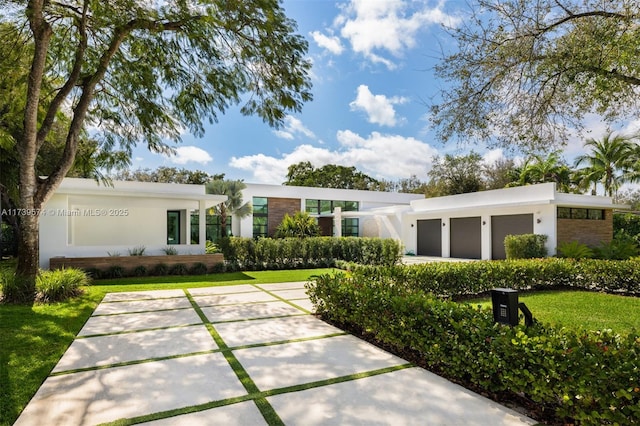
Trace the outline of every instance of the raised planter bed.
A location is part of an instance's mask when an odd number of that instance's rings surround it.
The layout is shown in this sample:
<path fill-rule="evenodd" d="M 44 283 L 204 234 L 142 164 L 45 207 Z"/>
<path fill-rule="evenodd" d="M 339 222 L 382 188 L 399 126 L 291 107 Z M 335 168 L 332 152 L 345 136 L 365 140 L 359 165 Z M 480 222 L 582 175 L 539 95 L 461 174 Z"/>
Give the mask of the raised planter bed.
<path fill-rule="evenodd" d="M 65 267 L 72 267 L 87 270 L 92 269 L 107 270 L 114 266 L 118 266 L 126 270 L 132 270 L 139 266 L 143 266 L 150 270 L 159 264 L 163 264 L 170 268 L 175 265 L 180 264 L 184 265 L 188 268 L 200 263 L 205 265 L 209 271 L 214 265 L 224 262 L 224 256 L 220 253 L 215 254 L 176 255 L 130 256 L 81 257 L 58 257 L 50 258 L 50 269 L 59 269 Z"/>

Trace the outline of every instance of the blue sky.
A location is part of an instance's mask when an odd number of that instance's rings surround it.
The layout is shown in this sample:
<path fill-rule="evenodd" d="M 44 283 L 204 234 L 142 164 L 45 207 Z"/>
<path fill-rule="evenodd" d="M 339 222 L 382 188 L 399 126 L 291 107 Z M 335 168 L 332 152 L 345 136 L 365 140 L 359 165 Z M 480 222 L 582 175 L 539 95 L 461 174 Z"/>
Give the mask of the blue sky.
<path fill-rule="evenodd" d="M 462 153 L 461 148 L 439 142 L 428 123 L 428 105 L 444 84 L 434 78 L 432 70 L 443 50 L 455 50 L 455 43 L 441 28 L 441 24 L 458 25 L 469 11 L 466 1 L 374 0 L 327 1 L 323 0 L 285 0 L 283 6 L 287 15 L 298 22 L 298 32 L 310 42 L 308 55 L 313 64 L 312 74 L 314 100 L 306 104 L 300 114 L 288 116 L 283 127 L 279 131 L 269 127 L 258 118 L 241 116 L 237 108 L 230 109 L 216 124 L 207 126 L 205 136 L 199 139 L 185 133 L 176 156 L 170 158 L 148 152 L 142 145 L 135 150 L 132 168 L 155 168 L 161 165 L 207 171 L 211 174 L 224 173 L 228 179 L 243 179 L 247 182 L 279 184 L 285 181 L 288 166 L 303 161 L 310 161 L 317 167 L 328 164 L 351 166 L 375 178 L 396 180 L 414 175 L 426 181 L 432 158 L 435 154 Z M 474 149 L 492 161 L 502 156 L 502 150 L 489 150 L 481 146 L 463 148 Z M 569 143 L 565 152 L 570 158 L 580 151 L 581 143 L 577 140 Z"/>

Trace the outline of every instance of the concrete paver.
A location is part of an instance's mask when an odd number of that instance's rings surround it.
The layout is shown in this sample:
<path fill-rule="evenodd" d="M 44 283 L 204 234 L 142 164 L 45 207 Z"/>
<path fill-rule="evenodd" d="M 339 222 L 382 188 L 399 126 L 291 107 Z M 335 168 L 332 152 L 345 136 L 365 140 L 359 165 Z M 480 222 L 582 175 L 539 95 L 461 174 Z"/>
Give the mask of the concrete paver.
<path fill-rule="evenodd" d="M 193 326 L 144 331 L 129 333 L 76 339 L 67 350 L 54 369 L 54 373 L 65 371 L 143 360 L 219 349 L 204 324 Z"/>
<path fill-rule="evenodd" d="M 422 369 L 416 367 L 351 381 L 266 398 L 286 425 L 411 425 L 422 426 L 426 425 L 511 426 L 536 423 L 529 419 Z"/>
<path fill-rule="evenodd" d="M 257 303 L 242 305 L 229 305 L 202 307 L 201 309 L 210 322 L 231 321 L 236 321 L 259 318 L 298 315 L 303 313 L 300 310 L 284 302 L 278 301 Z"/>
<path fill-rule="evenodd" d="M 244 395 L 247 393 L 221 352 L 118 367 L 49 377 L 41 387 L 19 418 L 15 425 L 91 425 L 183 407 Z"/>
<path fill-rule="evenodd" d="M 289 343 L 281 345 L 257 347 L 237 350 L 233 352 L 261 391 L 292 386 L 345 376 L 408 363 L 404 360 L 352 336 L 346 335 L 331 338 Z"/>
<path fill-rule="evenodd" d="M 151 312 L 101 316 L 94 316 L 90 318 L 79 333 L 78 336 L 85 336 L 130 331 L 134 331 L 157 328 L 181 326 L 197 324 L 202 323 L 196 312 L 192 309 L 182 309 L 180 310 Z"/>
<path fill-rule="evenodd" d="M 299 317 L 282 317 L 269 319 L 239 322 L 217 324 L 215 328 L 228 346 L 233 347 L 263 343 L 285 341 L 295 339 L 308 338 L 322 336 L 341 332 L 343 331 L 310 316 L 303 316 Z"/>
<path fill-rule="evenodd" d="M 534 421 L 417 367 L 408 366 L 406 361 L 343 332 L 295 307 L 312 311 L 312 306 L 304 290 L 304 282 L 202 288 L 186 290 L 206 318 L 204 323 L 182 289 L 108 294 L 18 419 L 17 426 L 92 425 L 127 418 L 161 413 L 174 416 L 146 423 L 157 426 L 252 425 L 268 424 L 259 407 L 270 406 L 286 425 L 341 425 L 346 424 L 425 425 L 455 424 L 476 425 L 532 425 Z M 248 394 L 239 377 L 261 392 L 277 392 Z M 225 346 L 218 347 L 210 330 L 223 340 Z M 287 299 L 290 303 L 283 302 L 265 291 Z M 187 407 L 194 413 L 180 414 Z"/>

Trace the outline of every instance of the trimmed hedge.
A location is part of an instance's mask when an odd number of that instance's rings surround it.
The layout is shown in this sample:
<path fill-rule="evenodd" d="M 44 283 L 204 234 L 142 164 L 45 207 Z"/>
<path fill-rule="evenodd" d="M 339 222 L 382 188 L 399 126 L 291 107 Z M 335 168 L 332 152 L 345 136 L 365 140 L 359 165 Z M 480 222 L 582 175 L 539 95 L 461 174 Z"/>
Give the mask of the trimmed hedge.
<path fill-rule="evenodd" d="M 237 265 L 239 269 L 279 269 L 303 267 L 334 267 L 337 260 L 369 265 L 394 265 L 400 261 L 402 254 L 402 248 L 400 242 L 390 239 L 355 237 L 318 237 L 274 239 L 270 238 L 250 239 L 252 238 L 230 237 L 221 239 L 218 243 L 226 261 L 230 264 Z"/>
<path fill-rule="evenodd" d="M 350 268 L 356 276 L 363 280 L 377 280 L 391 286 L 402 287 L 408 290 L 429 293 L 446 298 L 480 294 L 497 287 L 506 287 L 518 290 L 524 290 L 566 287 L 572 287 L 590 290 L 640 295 L 640 258 L 619 261 L 588 259 L 579 260 L 556 258 L 545 258 L 532 260 L 522 259 L 498 261 L 450 262 L 435 262 L 408 266 L 374 267 L 351 264 Z"/>
<path fill-rule="evenodd" d="M 510 395 L 527 398 L 538 406 L 544 418 L 552 415 L 558 421 L 568 424 L 640 424 L 640 388 L 638 360 L 640 353 L 640 338 L 635 332 L 624 338 L 606 331 L 591 333 L 537 324 L 528 328 L 521 326 L 512 327 L 494 324 L 491 309 L 479 310 L 469 305 L 439 299 L 422 291 L 423 285 L 390 285 L 403 281 L 387 279 L 378 280 L 371 274 L 363 274 L 363 269 L 352 272 L 315 277 L 306 287 L 317 312 L 326 319 L 364 331 L 376 339 L 401 351 L 414 351 L 428 368 L 458 382 L 472 385 L 475 389 L 498 395 Z M 525 269 L 517 268 L 509 275 L 518 278 Z M 457 268 L 452 264 L 450 270 L 471 272 L 471 268 Z M 386 277 L 378 267 L 377 277 Z M 488 265 L 482 265 L 487 278 Z M 416 273 L 418 268 L 406 267 Z M 443 284 L 443 274 L 439 278 Z"/>

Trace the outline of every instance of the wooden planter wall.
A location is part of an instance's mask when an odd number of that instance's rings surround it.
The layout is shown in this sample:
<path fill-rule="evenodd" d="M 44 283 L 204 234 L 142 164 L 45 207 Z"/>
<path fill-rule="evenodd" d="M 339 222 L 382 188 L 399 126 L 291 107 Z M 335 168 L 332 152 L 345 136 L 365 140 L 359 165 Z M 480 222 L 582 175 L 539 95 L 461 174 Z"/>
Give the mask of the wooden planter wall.
<path fill-rule="evenodd" d="M 209 270 L 215 265 L 219 263 L 223 263 L 224 259 L 221 253 L 216 254 L 180 255 L 138 256 L 118 256 L 96 257 L 58 257 L 50 258 L 50 269 L 59 269 L 65 267 L 72 267 L 87 270 L 94 268 L 101 270 L 107 270 L 111 267 L 118 266 L 126 270 L 132 270 L 139 266 L 143 266 L 149 270 L 153 269 L 157 264 L 163 264 L 170 268 L 175 265 L 180 264 L 184 265 L 190 268 L 199 263 L 206 265 Z"/>

